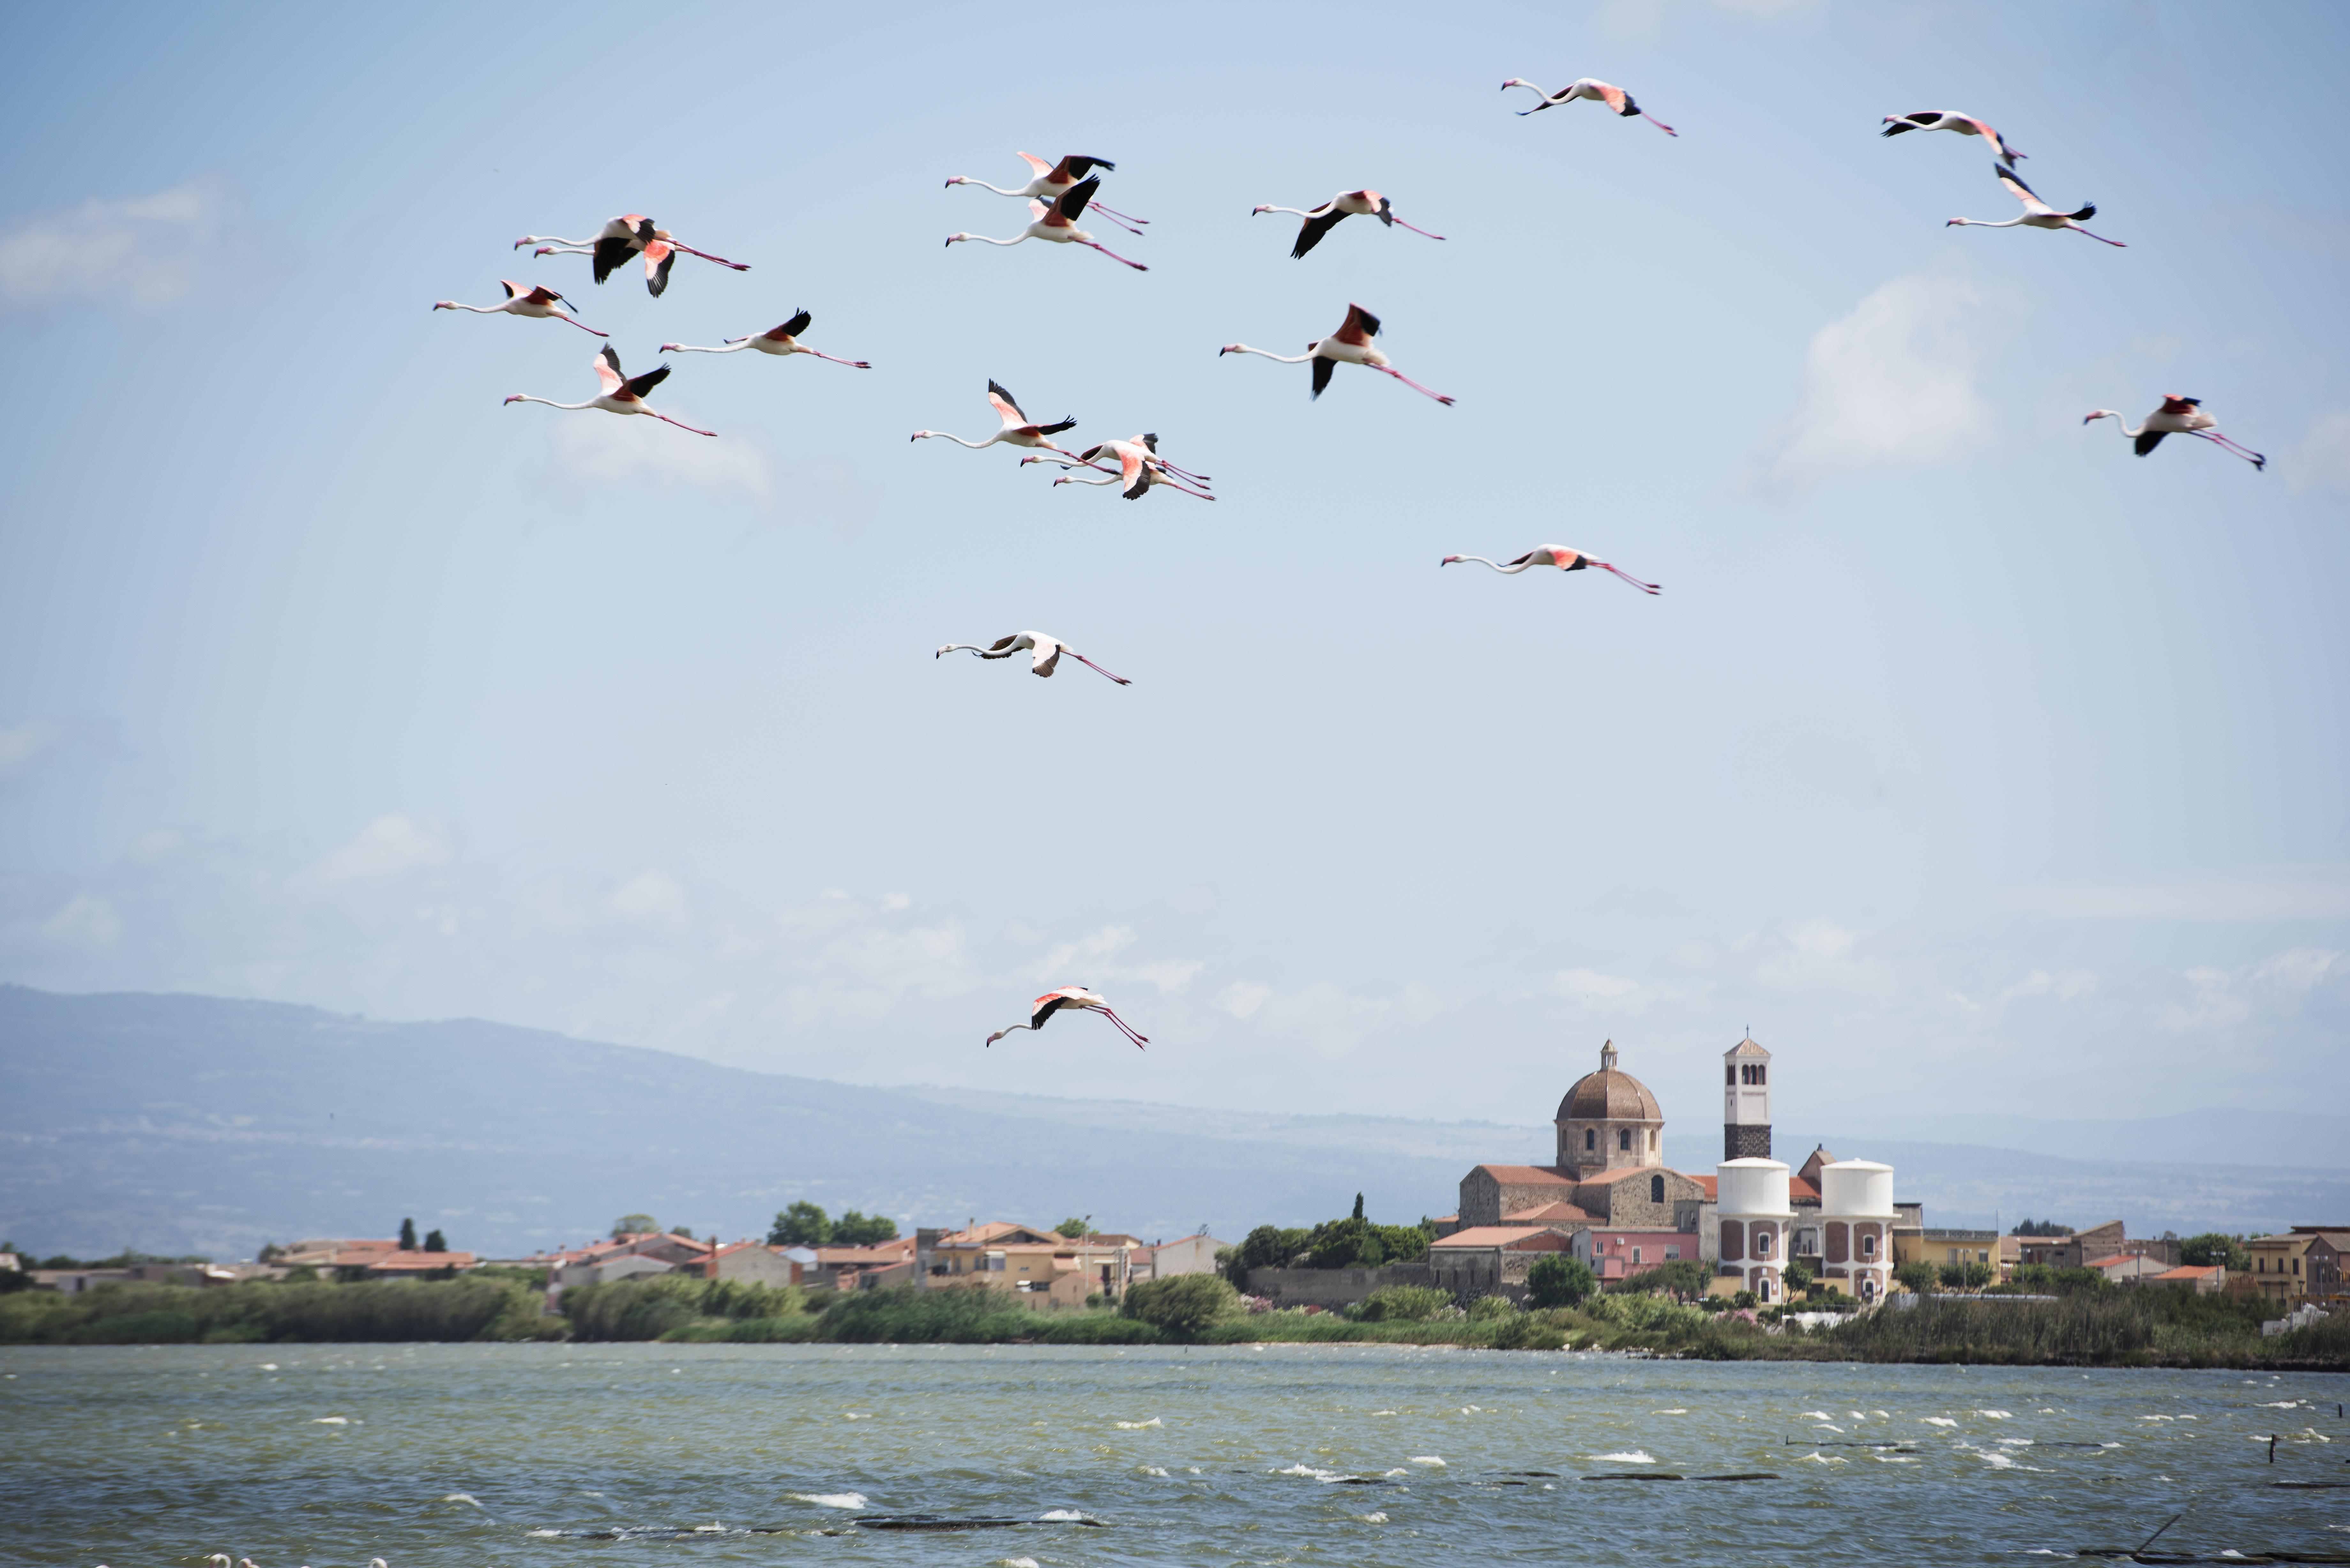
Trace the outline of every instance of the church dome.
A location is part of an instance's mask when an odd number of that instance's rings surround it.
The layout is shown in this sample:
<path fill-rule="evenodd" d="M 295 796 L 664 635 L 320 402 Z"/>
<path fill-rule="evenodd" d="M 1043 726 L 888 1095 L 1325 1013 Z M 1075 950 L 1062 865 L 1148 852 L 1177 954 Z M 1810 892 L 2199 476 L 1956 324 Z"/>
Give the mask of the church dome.
<path fill-rule="evenodd" d="M 1617 1054 L 1610 1041 L 1603 1046 L 1600 1069 L 1576 1081 L 1560 1103 L 1555 1120 L 1622 1121 L 1663 1121 L 1660 1106 L 1653 1094 L 1639 1080 L 1617 1068 Z"/>

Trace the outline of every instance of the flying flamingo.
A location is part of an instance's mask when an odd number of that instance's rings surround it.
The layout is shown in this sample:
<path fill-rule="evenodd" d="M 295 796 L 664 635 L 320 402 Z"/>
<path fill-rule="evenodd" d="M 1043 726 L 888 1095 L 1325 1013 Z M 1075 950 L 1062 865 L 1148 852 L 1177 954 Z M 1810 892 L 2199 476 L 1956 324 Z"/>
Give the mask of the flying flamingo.
<path fill-rule="evenodd" d="M 1612 574 L 1644 592 L 1654 596 L 1661 591 L 1659 586 L 1640 581 L 1608 563 L 1594 559 L 1584 553 L 1566 546 L 1545 544 L 1503 565 L 1481 556 L 1455 555 L 1443 557 L 1440 566 L 1466 562 L 1483 564 L 1504 575 L 1517 574 L 1534 566 L 1555 566 L 1565 571 L 1578 571 L 1593 566 Z"/>
<path fill-rule="evenodd" d="M 2168 434 L 2191 435 L 2212 441 L 2264 471 L 2266 459 L 2217 431 L 2215 419 L 2199 409 L 2200 399 L 2165 394 L 2161 407 L 2147 416 L 2138 429 L 2129 429 L 2118 410 L 2099 409 L 2085 417 L 2084 425 L 2106 417 L 2115 420 L 2124 434 L 2134 441 L 2137 454 L 2142 457 L 2151 452 Z"/>
<path fill-rule="evenodd" d="M 1016 154 L 1031 166 L 1035 175 L 1026 185 L 1017 190 L 1006 190 L 961 174 L 944 182 L 947 187 L 969 183 L 1002 195 L 1053 202 L 1087 177 L 1094 168 L 1114 171 L 1117 165 L 1104 159 L 1082 155 L 1066 155 L 1055 165 L 1024 152 Z M 1130 217 L 1096 202 L 1095 209 L 1139 236 L 1141 231 L 1130 225 L 1149 223 L 1149 220 Z"/>
<path fill-rule="evenodd" d="M 2012 170 L 1994 164 L 1994 175 L 2024 207 L 2022 215 L 2000 223 L 1959 217 L 1948 221 L 1945 226 L 1980 226 L 1995 227 L 2031 226 L 2047 229 L 2073 229 L 2109 245 L 2126 249 L 2125 243 L 2114 241 L 2094 234 L 2081 226 L 2080 221 L 2094 217 L 2098 211 L 2093 202 L 2070 213 L 2059 212 L 2043 202 Z"/>
<path fill-rule="evenodd" d="M 1382 330 L 1379 319 L 1352 302 L 1341 328 L 1330 337 L 1309 344 L 1307 354 L 1288 358 L 1235 342 L 1219 349 L 1220 356 L 1232 353 L 1255 354 L 1284 363 L 1313 362 L 1313 398 L 1318 399 L 1327 385 L 1337 363 L 1357 364 L 1385 373 L 1451 407 L 1455 400 L 1428 389 L 1393 369 L 1387 358 L 1369 340 Z"/>
<path fill-rule="evenodd" d="M 598 410 L 618 414 L 648 415 L 703 436 L 714 436 L 715 432 L 692 427 L 654 410 L 645 404 L 642 398 L 669 377 L 671 369 L 665 365 L 632 379 L 624 379 L 617 351 L 607 343 L 593 361 L 603 389 L 598 396 L 578 403 L 565 403 L 518 393 L 504 400 L 504 403 L 535 402 L 563 410 Z"/>
<path fill-rule="evenodd" d="M 1120 472 L 1100 479 L 1083 479 L 1066 475 L 1055 481 L 1053 484 L 1076 483 L 1096 486 L 1121 483 L 1125 499 L 1140 500 L 1154 485 L 1167 485 L 1183 493 L 1211 501 L 1218 499 L 1202 489 L 1188 488 L 1183 480 L 1204 486 L 1207 479 L 1178 469 L 1158 456 L 1156 433 L 1144 433 L 1126 441 L 1109 441 L 1097 445 L 1077 455 L 1080 465 L 1096 466 L 1106 457 L 1120 463 Z M 1052 459 L 1023 458 L 1023 464 Z"/>
<path fill-rule="evenodd" d="M 1031 200 L 1030 208 L 1034 220 L 1020 235 L 1007 241 L 959 232 L 949 236 L 945 244 L 971 241 L 1003 246 L 1014 245 L 1032 238 L 1062 244 L 1074 243 L 1086 245 L 1137 270 L 1149 270 L 1144 265 L 1119 256 L 1097 242 L 1090 233 L 1076 227 L 1076 220 L 1083 214 L 1099 183 L 1098 176 L 1085 181 L 1063 192 L 1049 208 L 1043 202 Z"/>
<path fill-rule="evenodd" d="M 507 296 L 503 303 L 490 306 L 472 306 L 446 300 L 434 303 L 433 310 L 446 309 L 491 314 L 502 313 L 528 317 L 563 320 L 601 337 L 609 335 L 587 327 L 557 305 L 568 306 L 564 296 L 542 286 L 526 289 L 511 280 L 500 280 Z"/>
<path fill-rule="evenodd" d="M 1032 652 L 1032 673 L 1041 678 L 1051 678 L 1061 656 L 1065 653 L 1121 686 L 1133 683 L 1128 680 L 1111 673 L 1051 635 L 1031 630 L 1025 630 L 1000 639 L 983 649 L 978 645 L 945 645 L 935 650 L 934 659 L 949 651 L 970 650 L 984 659 L 1004 659 L 1020 650 Z"/>
<path fill-rule="evenodd" d="M 737 271 L 749 270 L 748 264 L 737 264 L 677 242 L 668 231 L 656 228 L 649 218 L 638 213 L 611 218 L 593 240 L 574 240 L 553 236 L 525 235 L 514 246 L 541 245 L 533 254 L 587 254 L 593 257 L 594 281 L 599 286 L 633 254 L 643 254 L 649 292 L 656 297 L 664 293 L 675 252 L 691 254 Z"/>
<path fill-rule="evenodd" d="M 1076 422 L 1072 417 L 1053 424 L 1040 424 L 1028 421 L 1009 391 L 992 379 L 988 384 L 989 400 L 1002 420 L 1002 428 L 984 441 L 973 441 L 945 432 L 924 430 L 914 431 L 910 441 L 937 437 L 976 451 L 1002 443 L 1058 452 L 1065 456 L 1075 456 L 1045 438 L 1065 431 Z"/>
<path fill-rule="evenodd" d="M 1439 241 L 1445 237 L 1416 227 L 1392 214 L 1390 200 L 1374 190 L 1365 189 L 1340 193 L 1312 210 L 1301 210 L 1272 205 L 1258 205 L 1251 215 L 1276 213 L 1301 216 L 1304 222 L 1292 251 L 1293 259 L 1301 259 L 1344 218 L 1350 215 L 1377 216 L 1384 225 L 1399 225 Z"/>
<path fill-rule="evenodd" d="M 1015 1030 L 1040 1030 L 1051 1015 L 1063 1009 L 1098 1011 L 1108 1019 L 1139 1049 L 1145 1046 L 1148 1038 L 1139 1034 L 1111 1010 L 1104 998 L 1080 985 L 1059 988 L 1035 1000 L 1030 1022 L 1007 1027 L 989 1035 L 985 1044 L 989 1046 Z"/>
<path fill-rule="evenodd" d="M 1674 129 L 1640 109 L 1630 95 L 1624 89 L 1594 78 L 1580 78 L 1555 93 L 1547 93 L 1533 82 L 1513 78 L 1502 84 L 1503 91 L 1515 86 L 1535 91 L 1542 99 L 1534 109 L 1519 112 L 1521 117 L 1581 99 L 1602 102 L 1610 109 L 1621 117 L 1638 116 L 1648 119 L 1669 135 L 1678 136 Z"/>
<path fill-rule="evenodd" d="M 1981 137 L 1992 148 L 1998 160 L 2012 168 L 2015 160 L 2028 156 L 2006 142 L 1993 127 L 1977 118 L 1951 111 L 1919 111 L 1899 116 L 1884 116 L 1881 136 L 1889 138 L 1912 130 L 1943 130 Z"/>
<path fill-rule="evenodd" d="M 812 316 L 803 308 L 786 322 L 763 334 L 726 340 L 723 347 L 703 348 L 668 342 L 660 346 L 660 352 L 731 353 L 752 348 L 767 354 L 784 356 L 802 353 L 859 369 L 870 369 L 869 362 L 846 360 L 797 343 L 797 337 L 812 323 Z"/>

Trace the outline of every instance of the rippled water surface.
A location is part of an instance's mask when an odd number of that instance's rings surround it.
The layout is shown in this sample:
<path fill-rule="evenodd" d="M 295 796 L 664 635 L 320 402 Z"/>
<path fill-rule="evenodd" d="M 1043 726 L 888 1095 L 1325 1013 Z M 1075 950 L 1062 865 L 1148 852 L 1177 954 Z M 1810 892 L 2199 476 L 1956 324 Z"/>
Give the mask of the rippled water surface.
<path fill-rule="evenodd" d="M 2350 1552 L 2350 1490 L 2281 1490 L 2272 1480 L 2350 1480 L 2344 1376 L 1651 1362 L 1585 1355 L 1334 1345 L 1194 1350 L 918 1346 L 397 1345 L 0 1348 L 0 1560 L 56 1564 L 195 1564 L 210 1551 L 252 1555 L 265 1568 L 451 1564 L 916 1564 L 1602 1563 L 1972 1563 L 2032 1562 L 2085 1546 L 2134 1546 L 2182 1510 L 2160 1547 L 2205 1553 L 2272 1548 Z M 951 1532 L 883 1530 L 857 1521 L 920 1516 L 1009 1526 Z M 1669 1473 L 1681 1481 L 1579 1479 Z"/>

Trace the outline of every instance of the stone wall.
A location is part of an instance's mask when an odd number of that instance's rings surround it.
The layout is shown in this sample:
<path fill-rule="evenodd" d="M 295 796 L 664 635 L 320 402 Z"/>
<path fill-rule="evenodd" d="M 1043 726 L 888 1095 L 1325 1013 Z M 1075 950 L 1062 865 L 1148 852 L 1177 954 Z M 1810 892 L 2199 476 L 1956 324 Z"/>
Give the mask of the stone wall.
<path fill-rule="evenodd" d="M 1659 1167 L 1639 1171 L 1608 1183 L 1585 1182 L 1575 1189 L 1575 1205 L 1612 1228 L 1663 1231 L 1682 1229 L 1683 1213 L 1695 1214 L 1682 1207 L 1704 1201 L 1704 1187 L 1688 1176 Z"/>
<path fill-rule="evenodd" d="M 1371 1269 L 1255 1268 L 1249 1271 L 1247 1293 L 1270 1299 L 1277 1308 L 1310 1305 L 1334 1308 L 1359 1302 L 1375 1291 L 1388 1285 L 1435 1286 L 1440 1283 L 1431 1267 L 1425 1263 L 1403 1263 Z"/>

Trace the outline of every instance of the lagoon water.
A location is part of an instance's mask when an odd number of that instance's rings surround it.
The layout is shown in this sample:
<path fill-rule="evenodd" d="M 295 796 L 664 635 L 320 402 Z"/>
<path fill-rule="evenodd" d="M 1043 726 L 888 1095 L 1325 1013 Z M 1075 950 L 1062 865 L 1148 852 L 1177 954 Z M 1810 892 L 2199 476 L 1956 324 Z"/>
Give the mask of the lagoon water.
<path fill-rule="evenodd" d="M 2133 1547 L 2182 1510 L 2159 1548 L 2208 1554 L 2272 1547 L 2350 1552 L 2350 1490 L 2280 1490 L 2272 1480 L 2348 1481 L 2350 1376 L 1678 1362 L 1599 1355 L 1350 1345 L 1212 1348 L 557 1345 L 0 1348 L 0 1562 L 196 1568 L 207 1552 L 253 1556 L 263 1568 L 512 1564 L 587 1565 L 1263 1563 L 2023 1563 L 2093 1546 Z M 946 1532 L 881 1530 L 854 1521 L 913 1516 L 1015 1525 Z M 1776 1480 L 1634 1482 L 1582 1476 L 1666 1473 L 1694 1476 L 1770 1471 Z"/>

